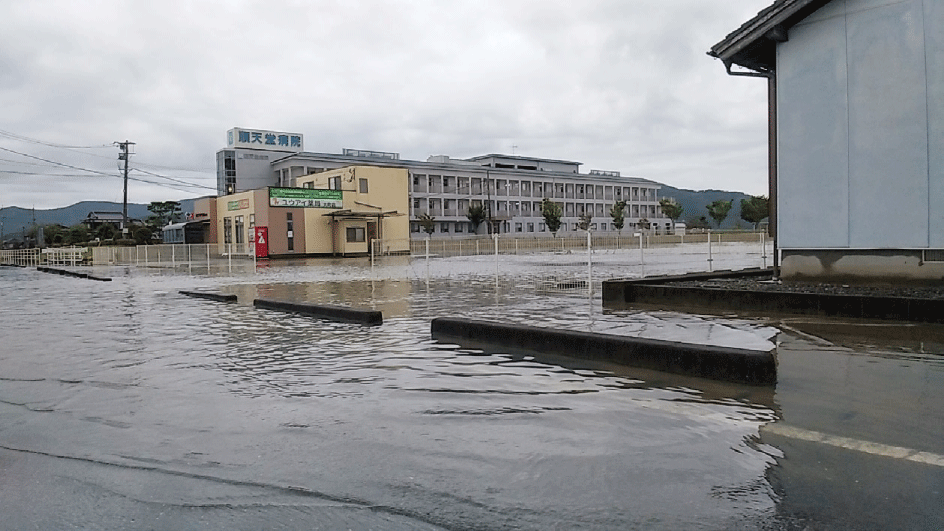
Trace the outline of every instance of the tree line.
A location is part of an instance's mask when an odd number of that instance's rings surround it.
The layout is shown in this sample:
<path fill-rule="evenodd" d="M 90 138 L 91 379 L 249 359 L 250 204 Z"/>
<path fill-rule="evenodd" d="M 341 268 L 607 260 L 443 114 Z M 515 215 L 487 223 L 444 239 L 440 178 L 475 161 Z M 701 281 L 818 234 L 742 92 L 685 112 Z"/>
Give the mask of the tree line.
<path fill-rule="evenodd" d="M 756 230 L 758 224 L 769 216 L 769 202 L 767 196 L 752 196 L 748 199 L 741 199 L 740 219 L 752 224 Z M 563 205 L 544 197 L 541 203 L 540 209 L 547 228 L 555 237 L 561 226 Z M 726 220 L 733 206 L 733 200 L 716 200 L 706 206 L 708 214 L 718 228 Z M 659 200 L 660 209 L 667 219 L 671 219 L 674 225 L 684 212 L 683 207 L 673 198 L 664 198 Z M 481 204 L 474 204 L 468 207 L 466 215 L 472 226 L 473 233 L 488 217 L 487 208 Z M 619 233 L 624 227 L 627 202 L 621 200 L 614 203 L 609 212 L 614 227 Z M 417 216 L 417 221 L 425 233 L 432 234 L 435 230 L 435 217 L 425 213 Z M 710 228 L 711 224 L 704 215 L 699 218 L 691 218 L 686 224 L 688 228 Z M 578 217 L 577 227 L 582 230 L 590 230 L 593 214 L 585 213 Z M 637 224 L 640 229 L 650 229 L 650 222 L 645 218 L 641 218 Z"/>
<path fill-rule="evenodd" d="M 149 203 L 147 208 L 151 215 L 141 223 L 129 222 L 127 238 L 115 224 L 106 222 L 91 230 L 83 221 L 68 227 L 57 224 L 42 225 L 43 239 L 47 246 L 62 246 L 85 245 L 92 242 L 111 243 L 122 245 L 144 245 L 153 243 L 154 235 L 161 233 L 164 226 L 180 221 L 182 214 L 180 203 L 176 201 L 158 201 Z M 35 241 L 38 237 L 38 229 L 35 227 L 27 232 L 27 236 Z"/>

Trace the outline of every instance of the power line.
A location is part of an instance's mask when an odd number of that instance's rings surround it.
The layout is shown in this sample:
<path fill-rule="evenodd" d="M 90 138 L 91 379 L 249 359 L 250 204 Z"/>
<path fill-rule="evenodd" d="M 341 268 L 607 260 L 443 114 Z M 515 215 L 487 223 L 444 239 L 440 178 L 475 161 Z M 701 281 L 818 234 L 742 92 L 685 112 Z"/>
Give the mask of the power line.
<path fill-rule="evenodd" d="M 216 188 L 186 181 L 170 177 L 147 171 L 143 170 L 139 168 L 130 168 L 134 171 L 161 178 L 188 186 L 196 188 L 200 188 L 212 190 L 216 190 Z"/>
<path fill-rule="evenodd" d="M 16 134 L 8 131 L 0 130 L 0 136 L 2 136 L 21 141 L 31 143 L 64 149 L 92 149 L 109 148 L 113 146 L 111 144 L 88 146 L 71 146 L 47 142 Z"/>
<path fill-rule="evenodd" d="M 0 146 L 0 150 L 8 152 L 49 163 L 58 166 L 66 167 L 72 169 L 105 175 L 111 175 L 104 172 L 83 168 L 62 163 L 36 156 L 20 152 L 6 148 Z"/>

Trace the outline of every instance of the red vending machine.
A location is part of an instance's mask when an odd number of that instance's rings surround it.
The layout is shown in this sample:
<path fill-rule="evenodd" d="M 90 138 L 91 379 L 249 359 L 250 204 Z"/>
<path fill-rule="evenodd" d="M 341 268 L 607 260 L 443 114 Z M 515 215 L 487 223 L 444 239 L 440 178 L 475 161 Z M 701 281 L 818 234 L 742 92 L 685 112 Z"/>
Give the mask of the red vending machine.
<path fill-rule="evenodd" d="M 264 258 L 268 257 L 268 242 L 267 227 L 257 227 L 255 229 L 255 254 L 256 258 Z"/>

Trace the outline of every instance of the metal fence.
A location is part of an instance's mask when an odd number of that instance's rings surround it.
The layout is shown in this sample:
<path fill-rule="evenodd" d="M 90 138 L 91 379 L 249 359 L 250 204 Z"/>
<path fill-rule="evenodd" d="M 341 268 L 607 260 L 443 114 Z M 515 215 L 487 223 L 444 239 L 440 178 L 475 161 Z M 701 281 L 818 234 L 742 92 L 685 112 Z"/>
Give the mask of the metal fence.
<path fill-rule="evenodd" d="M 588 233 L 581 233 L 576 236 L 519 238 L 507 234 L 482 237 L 427 239 L 410 239 L 409 246 L 411 255 L 423 257 L 430 255 L 438 257 L 466 256 L 498 254 L 519 254 L 584 250 L 588 248 Z M 623 235 L 590 235 L 589 246 L 595 250 L 645 249 L 690 244 L 704 244 L 707 252 L 711 245 L 744 242 L 757 242 L 759 246 L 767 242 L 766 233 L 750 231 L 707 231 L 702 233 L 671 235 L 653 235 L 642 233 Z M 390 240 L 375 240 L 372 249 L 396 248 Z"/>
<path fill-rule="evenodd" d="M 42 264 L 42 255 L 40 249 L 17 249 L 15 250 L 0 250 L 0 264 L 4 265 L 27 266 L 36 266 Z"/>
<path fill-rule="evenodd" d="M 597 236 L 585 233 L 579 237 L 543 238 L 516 238 L 506 235 L 482 238 L 414 240 L 410 242 L 411 255 L 409 275 L 415 278 L 453 277 L 475 275 L 493 276 L 496 287 L 504 283 L 544 291 L 595 292 L 603 280 L 611 278 L 638 278 L 653 274 L 672 274 L 771 266 L 773 256 L 773 242 L 760 232 L 707 232 L 700 234 L 651 236 L 646 234 Z M 371 255 L 372 274 L 376 277 L 399 273 L 387 266 L 397 262 L 381 251 Z M 370 248 L 381 250 L 391 246 L 389 241 L 374 241 Z"/>
<path fill-rule="evenodd" d="M 253 261 L 255 257 L 251 244 L 180 244 L 146 245 L 131 247 L 93 247 L 91 260 L 94 265 L 131 265 L 145 267 L 158 267 L 175 268 L 179 266 L 198 267 L 203 266 L 210 268 L 235 261 Z"/>
<path fill-rule="evenodd" d="M 0 251 L 0 264 L 22 266 L 59 265 L 65 265 L 76 266 L 88 263 L 90 256 L 89 249 L 85 247 L 66 247 L 60 248 L 4 250 Z"/>

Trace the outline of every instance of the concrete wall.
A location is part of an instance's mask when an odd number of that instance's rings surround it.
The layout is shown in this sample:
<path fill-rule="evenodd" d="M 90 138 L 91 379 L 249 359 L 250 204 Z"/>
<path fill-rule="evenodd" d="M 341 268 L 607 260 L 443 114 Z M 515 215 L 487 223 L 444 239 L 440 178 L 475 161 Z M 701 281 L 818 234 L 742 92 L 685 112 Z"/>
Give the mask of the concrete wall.
<path fill-rule="evenodd" d="M 789 40 L 777 46 L 779 145 L 779 245 L 784 251 L 784 276 L 800 270 L 807 272 L 825 265 L 808 263 L 815 253 L 788 253 L 792 250 L 844 249 L 869 250 L 944 248 L 944 171 L 944 39 L 940 36 L 944 23 L 944 0 L 835 0 L 790 30 Z M 868 271 L 868 253 L 858 252 L 854 261 Z M 789 259 L 803 254 L 803 265 Z"/>

